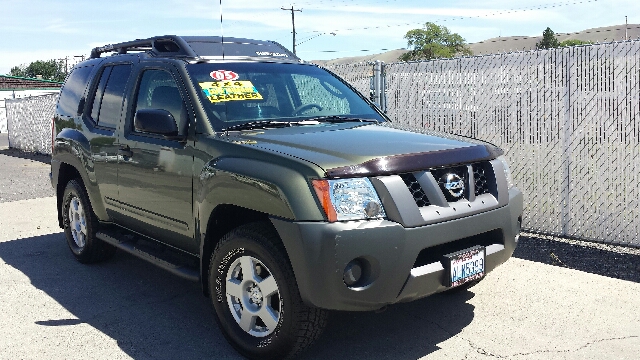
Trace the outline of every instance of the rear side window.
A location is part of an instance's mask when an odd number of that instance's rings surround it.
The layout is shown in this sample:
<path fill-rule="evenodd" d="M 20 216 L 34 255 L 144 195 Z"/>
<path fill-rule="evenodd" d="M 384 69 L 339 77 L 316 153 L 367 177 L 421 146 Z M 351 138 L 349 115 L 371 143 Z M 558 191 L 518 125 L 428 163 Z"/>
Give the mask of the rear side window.
<path fill-rule="evenodd" d="M 115 128 L 120 118 L 123 104 L 124 93 L 131 69 L 131 65 L 116 65 L 105 67 L 100 77 L 99 83 L 92 96 L 91 119 L 100 126 L 112 128 Z"/>
<path fill-rule="evenodd" d="M 76 116 L 83 110 L 79 108 L 79 102 L 85 91 L 90 74 L 93 69 L 93 66 L 77 67 L 73 70 L 67 79 L 61 91 L 57 110 L 59 115 L 70 117 Z"/>

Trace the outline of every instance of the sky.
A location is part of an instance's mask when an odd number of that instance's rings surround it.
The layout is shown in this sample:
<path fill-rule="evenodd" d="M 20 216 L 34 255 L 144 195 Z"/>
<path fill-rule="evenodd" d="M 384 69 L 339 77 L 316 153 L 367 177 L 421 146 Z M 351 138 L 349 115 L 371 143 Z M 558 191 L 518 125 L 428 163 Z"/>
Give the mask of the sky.
<path fill-rule="evenodd" d="M 277 41 L 292 50 L 292 31 L 291 12 L 281 8 L 296 8 L 295 17 L 297 55 L 305 60 L 320 60 L 374 54 L 407 46 L 404 36 L 411 29 L 419 28 L 426 22 L 433 22 L 461 35 L 467 42 L 472 43 L 500 36 L 540 36 L 546 27 L 561 33 L 581 31 L 590 28 L 625 24 L 625 14 L 629 24 L 640 24 L 640 0 L 579 0 L 565 1 L 543 0 L 323 0 L 302 0 L 292 3 L 285 0 L 100 0 L 0 0 L 0 74 L 8 74 L 11 67 L 39 60 L 68 58 L 70 64 L 89 54 L 92 47 L 161 35 L 218 35 Z"/>

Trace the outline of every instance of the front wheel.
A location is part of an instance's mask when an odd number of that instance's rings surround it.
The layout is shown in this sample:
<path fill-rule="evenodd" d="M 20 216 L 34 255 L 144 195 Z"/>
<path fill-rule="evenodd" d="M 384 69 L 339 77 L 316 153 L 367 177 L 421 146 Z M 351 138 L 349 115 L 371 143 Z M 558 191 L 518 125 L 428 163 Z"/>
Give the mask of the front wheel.
<path fill-rule="evenodd" d="M 82 263 L 92 263 L 105 260 L 113 256 L 116 248 L 94 237 L 98 226 L 98 221 L 92 210 L 91 205 L 85 190 L 81 182 L 75 179 L 68 182 L 64 192 L 61 211 L 62 211 L 64 230 L 67 240 L 68 245 L 76 259 Z"/>
<path fill-rule="evenodd" d="M 234 348 L 247 357 L 253 359 L 281 359 L 293 357 L 309 346 L 320 334 L 326 323 L 327 311 L 306 306 L 301 300 L 292 270 L 281 242 L 274 230 L 266 224 L 255 223 L 240 227 L 227 234 L 218 244 L 212 256 L 209 272 L 209 287 L 213 293 L 211 297 L 218 323 L 224 335 Z"/>

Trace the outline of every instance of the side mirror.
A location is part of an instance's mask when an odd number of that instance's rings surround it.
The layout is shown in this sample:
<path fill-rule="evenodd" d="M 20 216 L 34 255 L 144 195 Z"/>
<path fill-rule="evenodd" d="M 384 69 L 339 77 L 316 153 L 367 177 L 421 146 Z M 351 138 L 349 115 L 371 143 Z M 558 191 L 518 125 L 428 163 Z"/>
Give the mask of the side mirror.
<path fill-rule="evenodd" d="M 162 135 L 169 139 L 176 139 L 178 136 L 178 129 L 173 115 L 168 111 L 161 109 L 142 109 L 135 112 L 134 125 L 136 131 L 144 132 Z"/>

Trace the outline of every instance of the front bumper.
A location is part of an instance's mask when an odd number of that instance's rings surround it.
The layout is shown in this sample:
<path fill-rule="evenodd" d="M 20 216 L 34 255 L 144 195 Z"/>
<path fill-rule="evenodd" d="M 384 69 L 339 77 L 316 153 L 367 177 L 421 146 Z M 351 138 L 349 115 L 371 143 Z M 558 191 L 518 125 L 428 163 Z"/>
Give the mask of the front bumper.
<path fill-rule="evenodd" d="M 386 220 L 327 223 L 323 222 L 292 222 L 276 219 L 272 221 L 283 241 L 293 268 L 302 299 L 309 305 L 325 309 L 354 311 L 378 309 L 386 305 L 413 300 L 450 289 L 445 285 L 445 270 L 440 261 L 421 263 L 418 256 L 433 259 L 450 252 L 458 241 L 463 248 L 468 248 L 469 242 L 485 241 L 486 251 L 485 273 L 489 272 L 510 258 L 517 244 L 523 205 L 522 193 L 516 187 L 509 190 L 508 205 L 478 214 L 434 224 L 411 228 L 405 228 L 398 223 Z M 370 267 L 369 272 L 370 280 L 362 287 L 350 288 L 343 281 L 344 269 L 355 258 L 364 260 Z M 491 234 L 489 241 L 478 234 Z M 448 249 L 440 254 L 432 254 L 442 249 Z"/>

